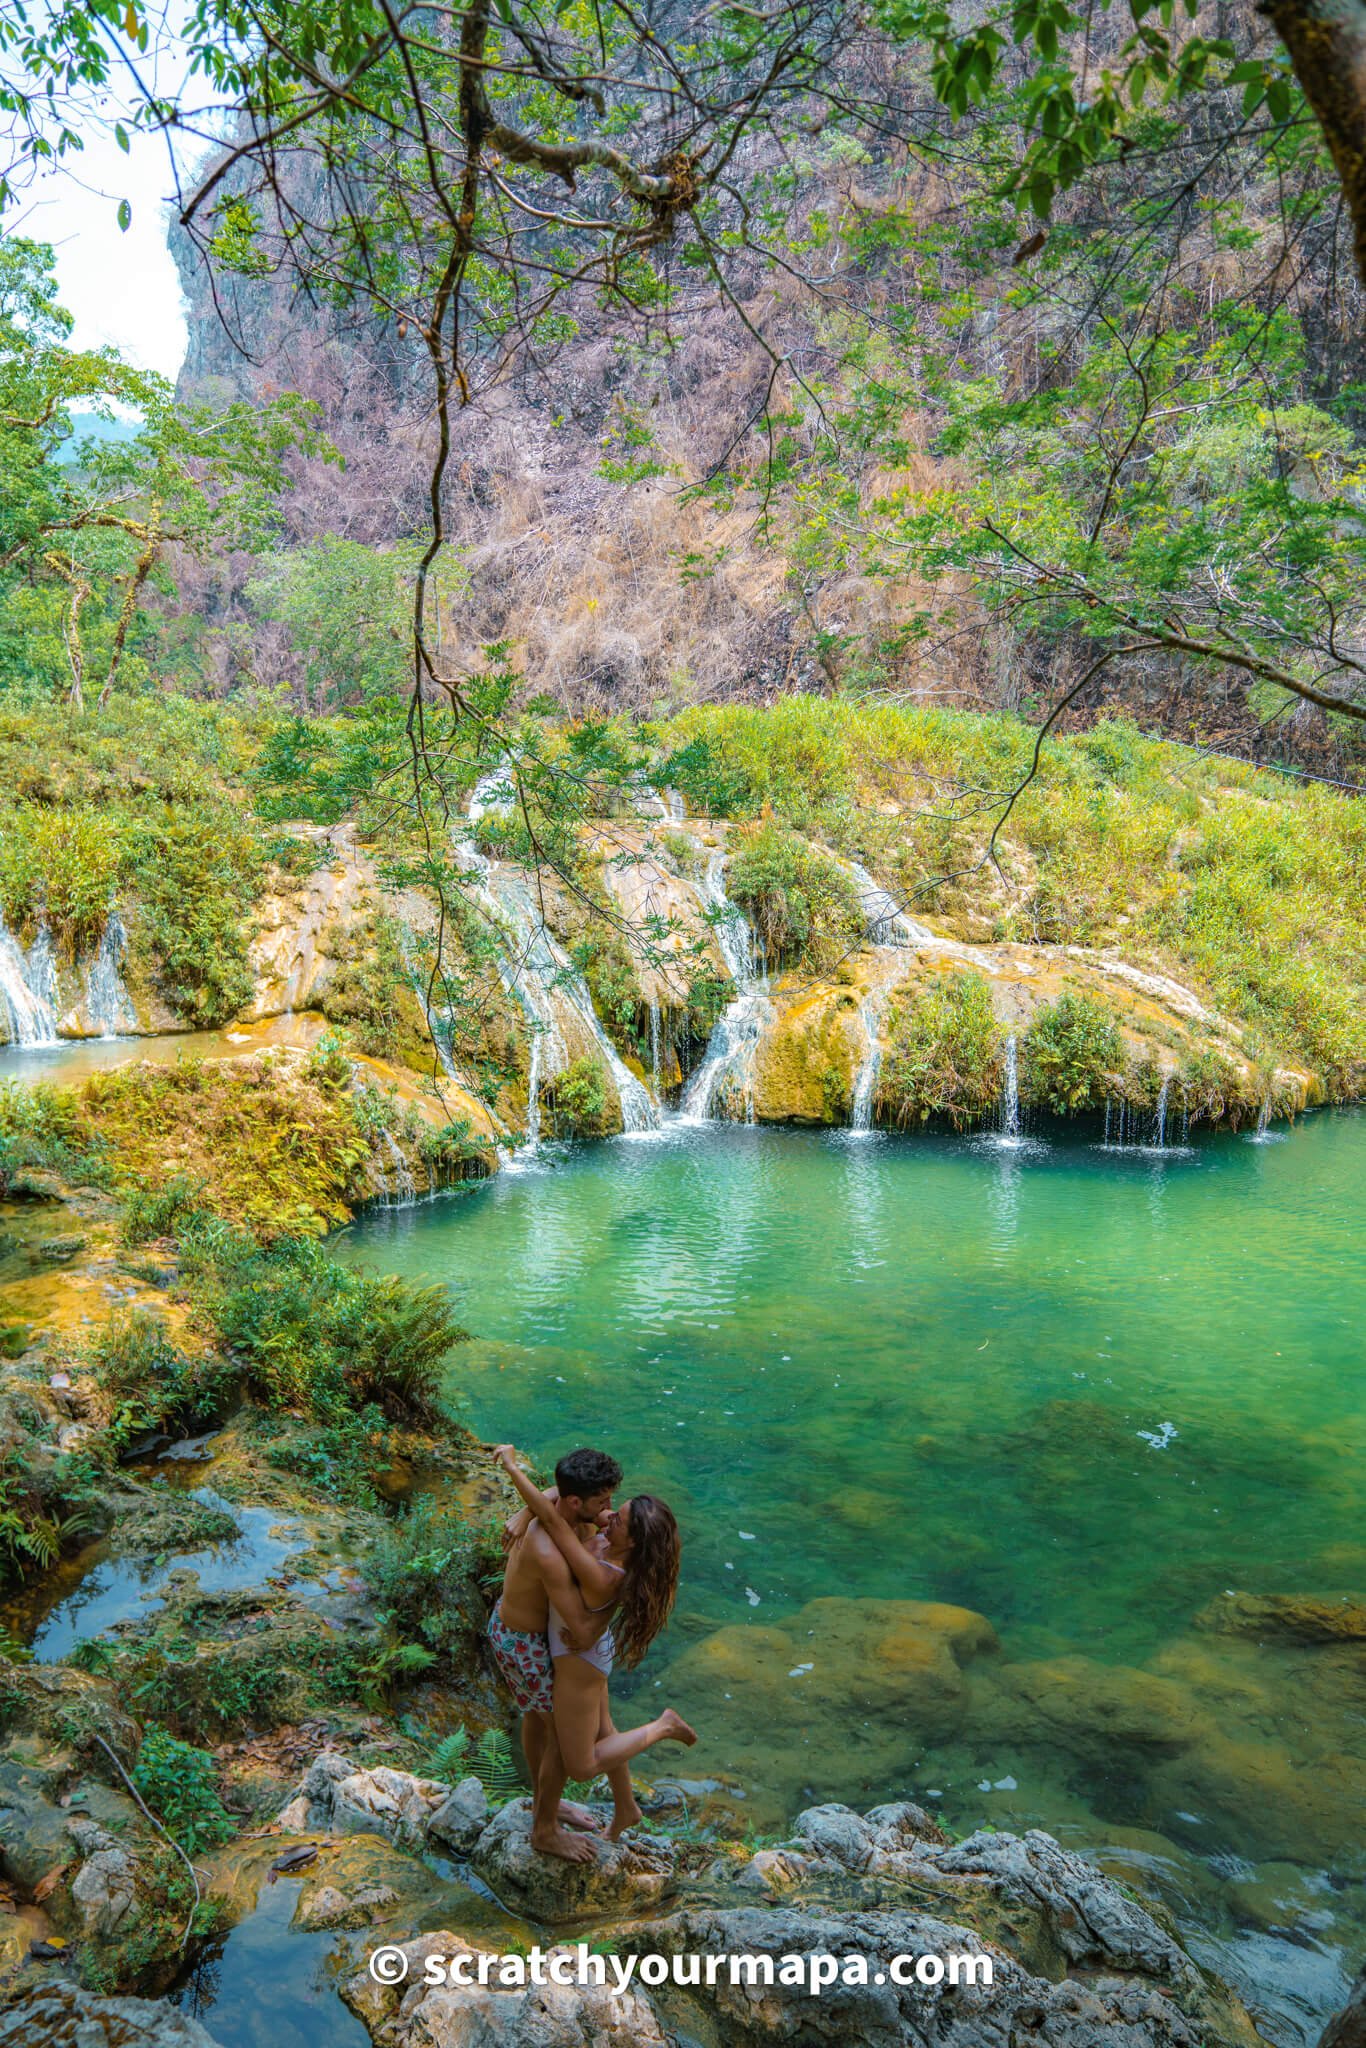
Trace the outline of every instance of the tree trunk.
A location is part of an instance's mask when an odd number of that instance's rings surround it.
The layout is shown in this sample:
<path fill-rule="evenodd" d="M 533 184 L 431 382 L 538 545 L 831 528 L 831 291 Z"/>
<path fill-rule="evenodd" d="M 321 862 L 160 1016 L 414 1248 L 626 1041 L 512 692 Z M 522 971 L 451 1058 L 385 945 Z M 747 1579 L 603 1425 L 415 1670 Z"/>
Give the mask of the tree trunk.
<path fill-rule="evenodd" d="M 1358 273 L 1366 283 L 1366 0 L 1262 0 L 1262 7 L 1287 49 L 1297 78 L 1320 125 L 1336 167 L 1355 230 L 1354 245 Z"/>

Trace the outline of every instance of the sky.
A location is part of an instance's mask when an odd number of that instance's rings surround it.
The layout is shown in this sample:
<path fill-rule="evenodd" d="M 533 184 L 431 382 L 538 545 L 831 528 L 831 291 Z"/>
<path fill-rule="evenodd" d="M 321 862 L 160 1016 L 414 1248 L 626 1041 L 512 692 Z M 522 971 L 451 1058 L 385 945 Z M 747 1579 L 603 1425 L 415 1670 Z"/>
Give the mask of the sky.
<path fill-rule="evenodd" d="M 187 347 L 185 312 L 176 269 L 165 240 L 174 178 L 164 137 L 132 131 L 127 155 L 116 145 L 111 119 L 126 112 L 116 92 L 89 99 L 89 122 L 82 122 L 85 148 L 33 182 L 6 216 L 5 229 L 54 245 L 61 301 L 76 320 L 72 346 L 92 349 L 109 343 L 135 365 L 175 379 Z M 158 56 L 155 46 L 142 66 L 146 77 L 157 92 L 174 97 L 184 77 L 184 58 L 171 42 Z M 120 232 L 116 216 L 119 199 L 128 198 L 133 216 L 126 232 Z"/>

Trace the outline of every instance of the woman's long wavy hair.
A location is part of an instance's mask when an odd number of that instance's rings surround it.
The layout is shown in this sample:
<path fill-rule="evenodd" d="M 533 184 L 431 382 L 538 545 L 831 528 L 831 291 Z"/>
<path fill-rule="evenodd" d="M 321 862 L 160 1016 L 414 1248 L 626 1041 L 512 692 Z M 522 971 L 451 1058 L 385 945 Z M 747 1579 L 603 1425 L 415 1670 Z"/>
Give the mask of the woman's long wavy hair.
<path fill-rule="evenodd" d="M 642 1494 L 630 1500 L 631 1549 L 624 1570 L 624 1585 L 612 1623 L 617 1660 L 628 1669 L 636 1666 L 667 1621 L 675 1601 L 680 1568 L 681 1544 L 677 1521 L 668 1506 L 656 1497 Z"/>

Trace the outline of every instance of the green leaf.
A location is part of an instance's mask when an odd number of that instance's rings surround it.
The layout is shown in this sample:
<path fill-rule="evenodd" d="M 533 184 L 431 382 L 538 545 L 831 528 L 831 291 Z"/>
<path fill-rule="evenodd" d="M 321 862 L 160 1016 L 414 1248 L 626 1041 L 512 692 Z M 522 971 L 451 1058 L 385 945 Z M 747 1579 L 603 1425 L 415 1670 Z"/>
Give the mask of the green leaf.
<path fill-rule="evenodd" d="M 117 220 L 120 231 L 126 233 L 131 225 L 132 212 L 130 203 L 126 197 L 119 201 L 117 211 Z"/>

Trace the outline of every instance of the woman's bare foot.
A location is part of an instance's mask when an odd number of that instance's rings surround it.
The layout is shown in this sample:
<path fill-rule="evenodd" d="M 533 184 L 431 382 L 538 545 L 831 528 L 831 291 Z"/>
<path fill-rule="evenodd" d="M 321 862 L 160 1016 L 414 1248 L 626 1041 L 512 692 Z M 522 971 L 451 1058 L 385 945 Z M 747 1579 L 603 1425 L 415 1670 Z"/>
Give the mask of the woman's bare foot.
<path fill-rule="evenodd" d="M 659 1739 L 677 1741 L 687 1746 L 693 1746 L 698 1740 L 696 1731 L 671 1708 L 666 1708 L 659 1717 L 661 1732 Z"/>
<path fill-rule="evenodd" d="M 632 1793 L 628 1799 L 616 1801 L 608 1836 L 611 1841 L 619 1840 L 627 1830 L 639 1822 L 643 1817 L 642 1810 Z"/>
<path fill-rule="evenodd" d="M 532 1829 L 530 1837 L 532 1846 L 540 1853 L 555 1857 L 570 1863 L 583 1863 L 596 1860 L 596 1842 L 592 1837 L 571 1832 L 556 1824 L 548 1829 Z"/>
<path fill-rule="evenodd" d="M 592 1833 L 601 1833 L 603 1824 L 601 1818 L 579 1804 L 561 1800 L 558 1812 L 558 1819 L 561 1825 L 569 1828 Z"/>

